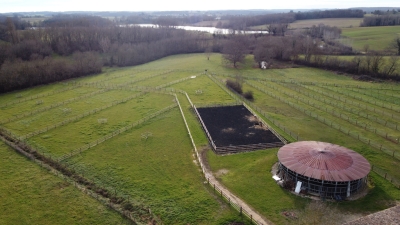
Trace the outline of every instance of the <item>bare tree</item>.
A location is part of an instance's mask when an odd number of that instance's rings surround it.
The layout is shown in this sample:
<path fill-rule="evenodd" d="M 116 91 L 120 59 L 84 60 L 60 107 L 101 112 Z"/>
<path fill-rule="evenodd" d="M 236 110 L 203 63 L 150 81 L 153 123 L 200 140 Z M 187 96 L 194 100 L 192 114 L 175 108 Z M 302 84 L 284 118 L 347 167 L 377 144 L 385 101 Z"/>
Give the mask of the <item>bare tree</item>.
<path fill-rule="evenodd" d="M 232 38 L 225 43 L 222 51 L 224 59 L 233 64 L 234 68 L 237 68 L 238 63 L 243 63 L 247 52 L 247 46 L 246 41 L 244 36 L 234 35 Z"/>
<path fill-rule="evenodd" d="M 359 56 L 355 56 L 352 60 L 353 64 L 354 63 L 355 67 L 355 71 L 358 75 L 359 74 L 361 66 L 362 60 L 363 58 Z"/>
<path fill-rule="evenodd" d="M 108 52 L 109 48 L 110 50 L 111 43 L 109 38 L 107 37 L 103 37 L 105 38 L 101 38 L 99 41 L 99 45 L 103 52 L 104 53 Z"/>
<path fill-rule="evenodd" d="M 392 40 L 390 44 L 390 47 L 395 49 L 396 50 L 396 54 L 399 55 L 400 55 L 400 36 L 398 36 Z"/>
<path fill-rule="evenodd" d="M 395 56 L 390 56 L 390 57 L 387 61 L 386 66 L 382 69 L 384 70 L 383 72 L 385 75 L 390 76 L 394 74 L 398 69 L 398 64 L 399 58 Z"/>
<path fill-rule="evenodd" d="M 268 25 L 267 28 L 269 34 L 275 36 L 285 36 L 285 34 L 288 28 L 288 23 L 272 23 Z"/>
<path fill-rule="evenodd" d="M 212 46 L 208 46 L 207 48 L 206 46 L 205 53 L 206 56 L 207 58 L 208 61 L 212 53 Z"/>
<path fill-rule="evenodd" d="M 366 43 L 363 47 L 363 49 L 365 53 L 365 54 L 369 54 L 368 53 L 370 46 L 367 44 Z"/>
<path fill-rule="evenodd" d="M 6 21 L 7 29 L 7 33 L 12 44 L 16 44 L 19 43 L 19 37 L 15 27 L 14 23 L 10 17 L 7 17 Z"/>
<path fill-rule="evenodd" d="M 383 57 L 382 55 L 374 54 L 371 59 L 372 60 L 371 63 L 371 72 L 375 74 L 378 74 L 380 69 L 381 69 L 381 67 L 383 63 Z"/>

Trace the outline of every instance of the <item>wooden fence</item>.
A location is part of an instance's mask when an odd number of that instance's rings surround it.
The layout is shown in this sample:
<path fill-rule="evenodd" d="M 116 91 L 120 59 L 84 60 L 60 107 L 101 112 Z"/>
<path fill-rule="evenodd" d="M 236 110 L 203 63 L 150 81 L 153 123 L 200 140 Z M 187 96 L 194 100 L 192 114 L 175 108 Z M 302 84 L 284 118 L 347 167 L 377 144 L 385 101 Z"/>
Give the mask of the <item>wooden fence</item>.
<path fill-rule="evenodd" d="M 234 209 L 238 210 L 240 214 L 245 216 L 251 220 L 251 222 L 257 225 L 266 225 L 268 224 L 264 224 L 259 221 L 253 219 L 253 215 L 245 210 L 244 210 L 242 206 L 236 203 L 230 198 L 228 194 L 224 193 L 215 183 L 210 182 L 209 177 L 213 175 L 212 174 L 208 174 L 206 170 L 203 162 L 201 157 L 200 156 L 189 128 L 187 121 L 181 106 L 178 98 L 176 96 L 176 100 L 182 116 L 182 118 L 185 124 L 186 128 L 197 158 L 199 162 L 200 167 L 203 173 L 203 174 L 208 182 L 207 183 L 217 191 L 219 192 L 221 197 L 227 201 L 229 205 L 231 205 Z M 194 106 L 191 100 L 187 94 L 186 92 L 185 94 L 191 106 L 194 107 Z"/>
<path fill-rule="evenodd" d="M 266 143 L 252 144 L 244 145 L 226 146 L 216 147 L 214 151 L 218 154 L 231 154 L 243 152 L 248 152 L 257 150 L 262 149 L 274 148 L 281 147 L 285 144 L 281 142 L 274 142 L 272 143 Z"/>

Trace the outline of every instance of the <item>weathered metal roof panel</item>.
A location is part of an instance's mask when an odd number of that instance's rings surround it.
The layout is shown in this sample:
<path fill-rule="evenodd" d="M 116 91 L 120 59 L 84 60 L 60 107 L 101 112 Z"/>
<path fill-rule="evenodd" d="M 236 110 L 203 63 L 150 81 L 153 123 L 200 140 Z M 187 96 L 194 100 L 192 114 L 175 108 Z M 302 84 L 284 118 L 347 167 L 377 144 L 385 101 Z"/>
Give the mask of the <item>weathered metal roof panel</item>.
<path fill-rule="evenodd" d="M 325 142 L 309 141 L 302 141 L 289 144 L 282 147 L 278 152 L 279 161 L 287 168 L 299 174 L 316 179 L 330 181 L 336 181 L 341 182 L 346 181 L 357 180 L 367 176 L 370 171 L 371 167 L 368 161 L 361 155 L 354 151 L 341 146 Z"/>

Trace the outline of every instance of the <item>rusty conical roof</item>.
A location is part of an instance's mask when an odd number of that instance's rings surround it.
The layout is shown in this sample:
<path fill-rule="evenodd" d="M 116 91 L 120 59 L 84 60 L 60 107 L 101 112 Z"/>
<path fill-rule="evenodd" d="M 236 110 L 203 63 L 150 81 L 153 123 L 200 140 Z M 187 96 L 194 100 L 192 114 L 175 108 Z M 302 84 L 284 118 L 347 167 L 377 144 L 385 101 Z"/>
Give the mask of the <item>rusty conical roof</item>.
<path fill-rule="evenodd" d="M 370 171 L 371 167 L 368 161 L 361 155 L 354 151 L 341 146 L 329 143 L 313 141 L 302 141 L 284 145 L 278 152 L 278 159 L 287 168 L 299 174 L 316 179 L 328 181 L 335 181 L 339 182 L 357 180 L 367 176 Z"/>

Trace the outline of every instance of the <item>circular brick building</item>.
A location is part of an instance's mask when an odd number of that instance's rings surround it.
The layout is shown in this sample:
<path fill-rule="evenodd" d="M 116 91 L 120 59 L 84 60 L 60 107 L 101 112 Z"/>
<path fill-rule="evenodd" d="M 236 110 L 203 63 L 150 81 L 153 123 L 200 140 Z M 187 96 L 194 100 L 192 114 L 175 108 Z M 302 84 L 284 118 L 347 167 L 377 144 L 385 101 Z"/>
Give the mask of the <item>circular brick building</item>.
<path fill-rule="evenodd" d="M 371 167 L 368 161 L 362 156 L 354 151 L 347 148 L 329 143 L 312 141 L 302 141 L 285 145 L 279 149 L 278 153 L 279 165 L 277 174 L 285 183 L 292 183 L 296 193 L 302 191 L 309 194 L 338 199 L 343 199 L 350 196 L 366 186 L 367 180 L 367 175 L 369 174 Z"/>

